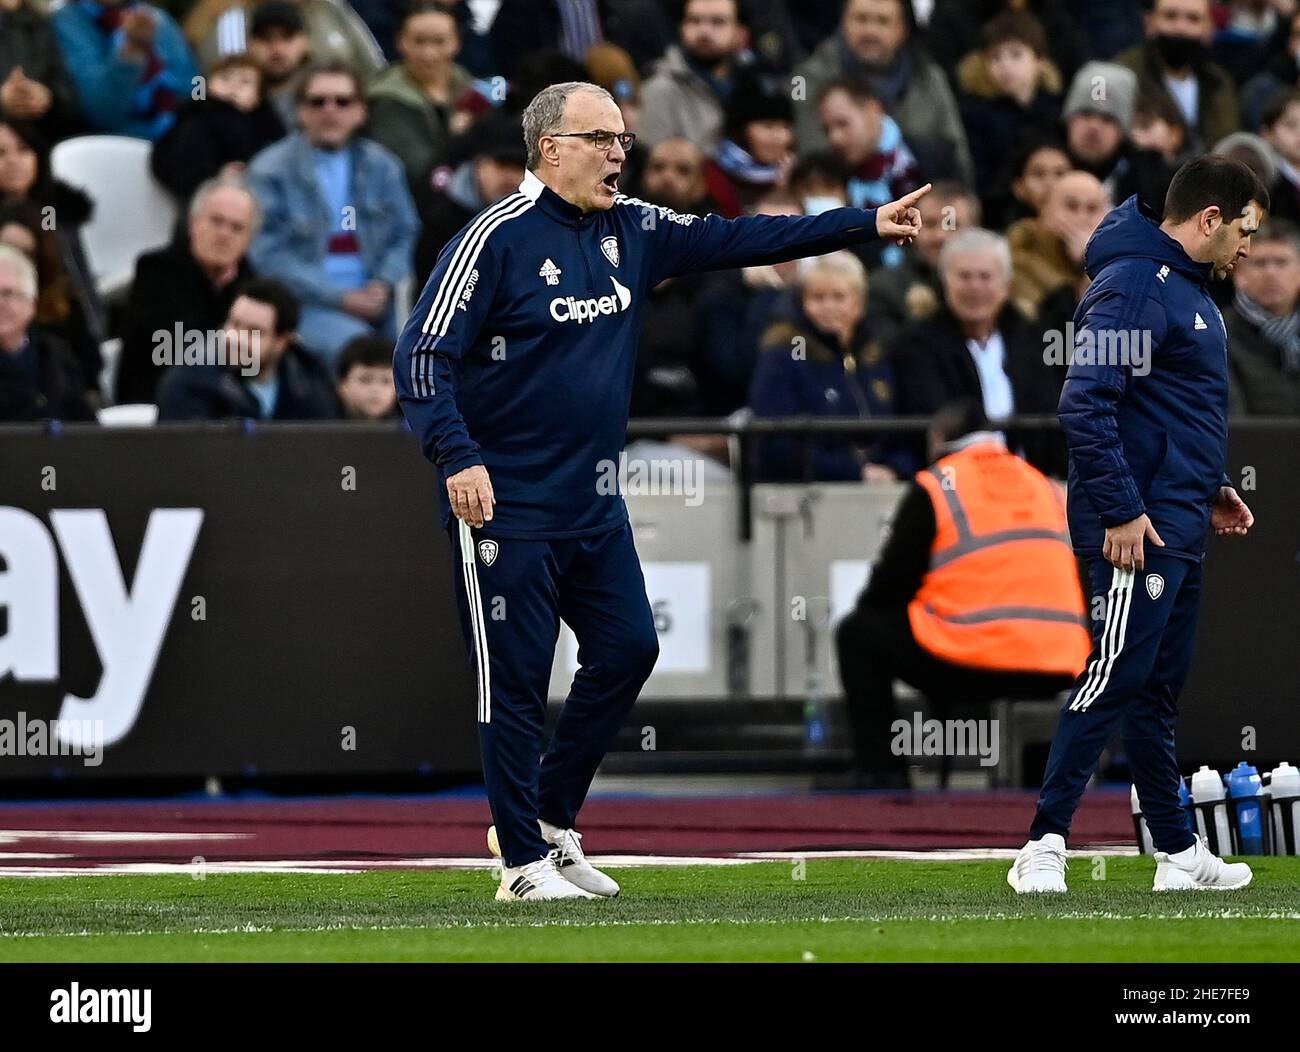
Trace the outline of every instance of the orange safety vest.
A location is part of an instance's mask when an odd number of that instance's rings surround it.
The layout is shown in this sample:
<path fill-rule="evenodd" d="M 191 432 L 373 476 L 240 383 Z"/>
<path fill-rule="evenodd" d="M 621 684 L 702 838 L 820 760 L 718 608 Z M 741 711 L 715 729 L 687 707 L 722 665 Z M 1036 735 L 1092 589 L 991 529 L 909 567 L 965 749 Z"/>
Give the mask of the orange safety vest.
<path fill-rule="evenodd" d="M 1063 499 L 1054 483 L 995 441 L 978 442 L 945 457 L 915 477 L 932 500 L 937 528 L 928 571 L 907 612 L 916 642 L 925 650 L 950 663 L 982 669 L 1077 675 L 1083 668 L 1091 648 L 1086 609 L 1068 536 Z"/>

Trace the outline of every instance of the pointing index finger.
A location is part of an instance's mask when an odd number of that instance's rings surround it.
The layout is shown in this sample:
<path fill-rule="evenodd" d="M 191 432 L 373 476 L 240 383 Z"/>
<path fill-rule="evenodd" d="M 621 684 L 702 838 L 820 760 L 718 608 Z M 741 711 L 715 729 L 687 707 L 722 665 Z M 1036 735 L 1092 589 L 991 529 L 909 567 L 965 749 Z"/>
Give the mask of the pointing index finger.
<path fill-rule="evenodd" d="M 932 184 L 928 183 L 907 194 L 900 198 L 898 203 L 906 208 L 914 204 L 921 198 L 927 195 L 932 189 Z"/>

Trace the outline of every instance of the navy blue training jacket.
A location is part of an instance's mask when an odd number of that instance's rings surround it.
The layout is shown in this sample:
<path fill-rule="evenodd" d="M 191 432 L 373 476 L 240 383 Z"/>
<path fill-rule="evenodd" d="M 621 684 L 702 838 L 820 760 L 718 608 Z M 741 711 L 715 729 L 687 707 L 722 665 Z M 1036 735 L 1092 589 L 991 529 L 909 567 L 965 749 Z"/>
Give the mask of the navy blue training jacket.
<path fill-rule="evenodd" d="M 1147 549 L 1195 560 L 1203 558 L 1211 509 L 1220 486 L 1230 484 L 1225 474 L 1228 400 L 1227 337 L 1223 319 L 1207 288 L 1212 265 L 1193 261 L 1134 196 L 1108 214 L 1087 244 L 1084 265 L 1093 282 L 1076 308 L 1074 353 L 1059 403 L 1059 416 L 1069 447 L 1068 500 L 1069 528 L 1076 553 L 1098 555 L 1104 543 L 1104 529 L 1147 514 L 1167 547 L 1160 549 L 1147 542 Z M 1144 333 L 1149 333 L 1149 359 L 1133 351 L 1134 340 L 1140 348 Z M 1125 365 L 1124 341 L 1130 346 Z"/>
<path fill-rule="evenodd" d="M 584 214 L 528 172 L 518 191 L 479 213 L 443 250 L 396 347 L 393 368 L 402 409 L 425 454 L 439 468 L 444 523 L 450 515 L 444 480 L 467 467 L 481 464 L 487 467 L 497 502 L 491 526 L 493 536 L 555 539 L 593 534 L 621 526 L 628 514 L 616 486 L 618 458 L 625 441 L 641 309 L 651 289 L 665 278 L 682 273 L 779 262 L 827 252 L 877 238 L 875 211 L 841 207 L 816 216 L 694 217 L 619 194 L 612 209 Z"/>

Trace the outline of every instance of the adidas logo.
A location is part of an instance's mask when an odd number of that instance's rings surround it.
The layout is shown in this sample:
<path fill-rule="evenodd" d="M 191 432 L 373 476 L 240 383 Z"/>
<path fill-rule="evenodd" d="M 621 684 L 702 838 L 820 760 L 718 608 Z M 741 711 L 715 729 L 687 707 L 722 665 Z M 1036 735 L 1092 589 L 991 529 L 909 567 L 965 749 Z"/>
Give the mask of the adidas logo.
<path fill-rule="evenodd" d="M 1199 313 L 1195 313 L 1194 328 L 1196 330 L 1203 330 L 1207 328 L 1207 325 L 1202 318 Z"/>
<path fill-rule="evenodd" d="M 538 272 L 539 276 L 543 277 L 548 286 L 553 286 L 558 285 L 559 279 L 562 272 L 548 256 L 545 260 Z"/>
<path fill-rule="evenodd" d="M 525 897 L 530 894 L 535 890 L 535 885 L 526 878 L 520 875 L 511 885 L 509 890 L 513 894 L 519 897 Z"/>

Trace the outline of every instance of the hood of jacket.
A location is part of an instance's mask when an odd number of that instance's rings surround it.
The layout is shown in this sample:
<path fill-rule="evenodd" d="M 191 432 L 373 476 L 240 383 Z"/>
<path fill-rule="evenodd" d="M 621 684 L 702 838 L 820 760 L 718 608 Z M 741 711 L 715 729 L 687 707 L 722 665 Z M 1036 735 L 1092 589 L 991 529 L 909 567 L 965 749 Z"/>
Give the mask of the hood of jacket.
<path fill-rule="evenodd" d="M 1150 259 L 1201 284 L 1207 283 L 1212 274 L 1212 264 L 1193 261 L 1180 244 L 1159 228 L 1159 218 L 1133 195 L 1106 215 L 1087 243 L 1084 259 L 1084 268 L 1089 277 L 1095 279 L 1106 266 L 1119 259 L 1136 257 Z"/>
<path fill-rule="evenodd" d="M 990 99 L 1002 97 L 1004 93 L 995 83 L 989 70 L 987 58 L 981 49 L 969 53 L 957 64 L 957 84 L 967 94 Z M 1056 65 L 1050 60 L 1045 60 L 1040 67 L 1036 83 L 1036 90 L 1058 95 L 1062 93 L 1062 76 Z"/>

